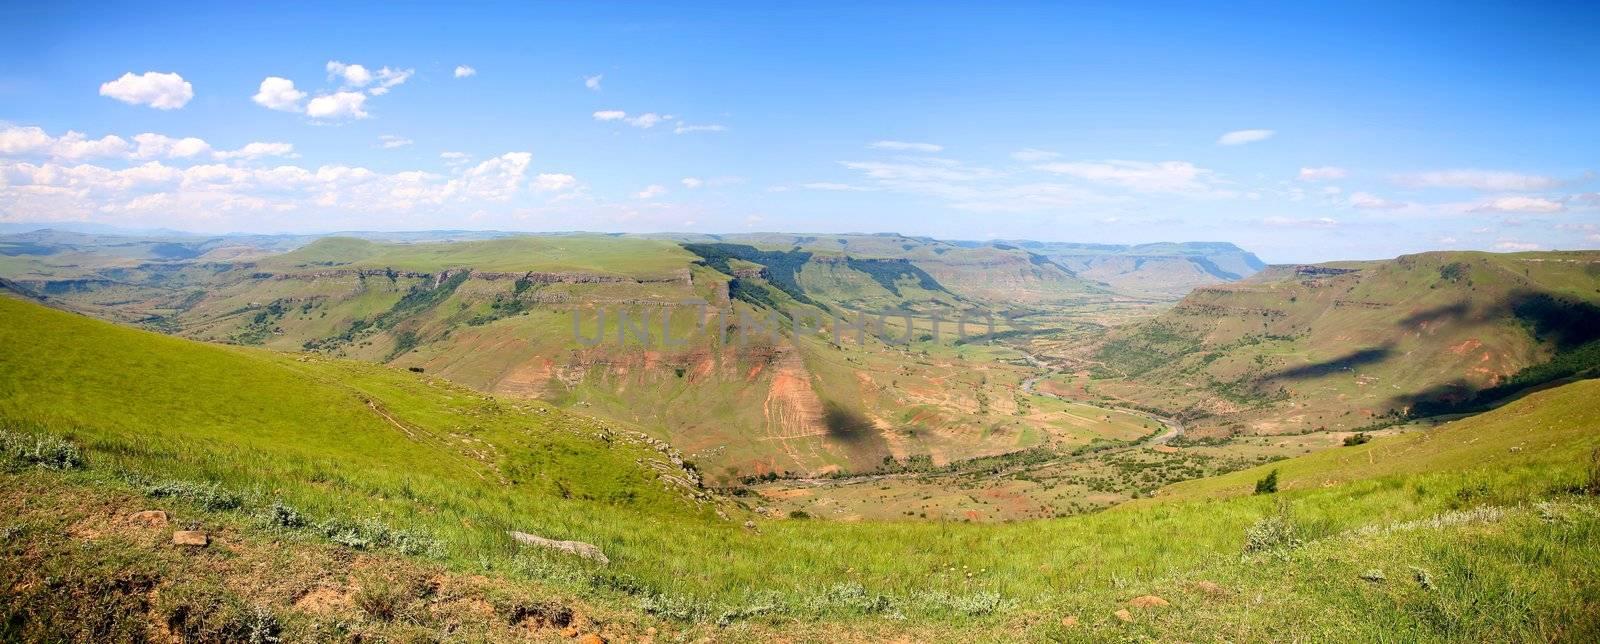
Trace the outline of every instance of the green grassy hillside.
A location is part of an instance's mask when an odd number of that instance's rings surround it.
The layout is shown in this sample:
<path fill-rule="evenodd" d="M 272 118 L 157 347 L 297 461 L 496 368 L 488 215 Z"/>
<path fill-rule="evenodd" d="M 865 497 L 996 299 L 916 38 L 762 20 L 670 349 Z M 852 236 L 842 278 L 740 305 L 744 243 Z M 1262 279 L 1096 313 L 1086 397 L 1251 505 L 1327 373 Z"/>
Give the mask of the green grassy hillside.
<path fill-rule="evenodd" d="M 1340 455 L 1281 462 L 1282 492 L 1254 497 L 1242 487 L 1261 470 L 1179 487 L 1096 515 L 1010 524 L 902 521 L 843 523 L 762 517 L 731 502 L 704 499 L 667 455 L 616 427 L 533 403 L 513 403 L 389 368 L 207 345 L 114 326 L 9 298 L 0 301 L 0 414 L 5 424 L 6 562 L 0 571 L 14 588 L 31 588 L 52 570 L 60 594 L 15 593 L 0 598 L 10 632 L 33 625 L 38 605 L 87 602 L 55 613 L 63 630 L 100 613 L 149 620 L 164 604 L 110 613 L 87 610 L 144 587 L 107 582 L 102 592 L 80 592 L 77 585 L 143 565 L 158 585 L 175 569 L 142 563 L 171 553 L 163 542 L 100 538 L 115 525 L 60 522 L 83 512 L 66 497 L 36 492 L 51 485 L 86 486 L 98 504 L 122 497 L 127 513 L 154 504 L 223 536 L 210 554 L 247 551 L 254 534 L 282 533 L 292 547 L 331 547 L 433 561 L 451 574 L 482 574 L 525 588 L 576 594 L 614 614 L 662 621 L 665 638 L 722 623 L 716 639 L 762 639 L 777 631 L 802 640 L 870 639 L 899 631 L 926 640 L 1092 638 L 1232 639 L 1589 640 L 1600 627 L 1600 587 L 1587 572 L 1600 565 L 1600 506 L 1581 492 L 1600 482 L 1587 457 L 1600 440 L 1600 382 L 1584 381 L 1532 395 L 1494 411 L 1420 435 L 1382 439 Z M 234 601 L 256 601 L 281 624 L 310 629 L 321 617 L 304 598 L 234 582 L 210 590 Z M 399 622 L 386 604 L 427 605 L 451 598 L 420 587 L 387 602 L 361 601 L 343 628 L 376 633 L 400 623 L 445 630 L 424 608 L 415 622 Z M 569 556 L 520 550 L 503 532 L 510 528 L 596 543 L 613 561 L 604 568 Z M 64 464 L 44 435 L 64 436 L 80 449 L 88 466 L 61 474 L 39 470 L 38 464 Z M 520 632 L 491 610 L 465 618 L 501 624 L 496 640 Z M 1165 598 L 1165 608 L 1129 607 L 1131 598 L 1151 594 Z M 178 571 L 221 555 L 168 560 Z M 1350 477 L 1346 463 L 1369 458 L 1373 468 Z"/>
<path fill-rule="evenodd" d="M 1526 370 L 1559 358 L 1567 361 L 1596 352 L 1581 349 L 1600 336 L 1600 255 L 1592 251 L 1557 253 L 1428 253 L 1384 261 L 1273 268 L 1238 284 L 1201 288 L 1158 318 L 1113 331 L 1081 363 L 1091 376 L 1066 387 L 1087 395 L 1110 396 L 1190 416 L 1206 437 L 1242 433 L 1276 434 L 1323 430 L 1346 431 L 1392 420 L 1423 410 L 1452 410 L 1451 402 L 1472 399 L 1478 391 L 1499 387 L 1499 396 L 1515 392 L 1507 383 L 1539 384 Z M 1582 371 L 1586 365 L 1575 365 L 1549 377 L 1559 377 Z"/>

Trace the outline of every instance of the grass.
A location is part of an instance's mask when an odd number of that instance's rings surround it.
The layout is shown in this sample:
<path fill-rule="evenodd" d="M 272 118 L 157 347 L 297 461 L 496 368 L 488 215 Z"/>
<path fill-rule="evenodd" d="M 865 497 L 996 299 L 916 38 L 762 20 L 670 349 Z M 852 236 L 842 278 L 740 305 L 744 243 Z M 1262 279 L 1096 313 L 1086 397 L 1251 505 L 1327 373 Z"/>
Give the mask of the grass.
<path fill-rule="evenodd" d="M 320 239 L 300 249 L 263 261 L 264 266 L 312 270 L 334 266 L 434 273 L 448 269 L 467 268 L 491 272 L 567 272 L 647 278 L 667 277 L 685 268 L 693 256 L 674 243 L 658 240 L 596 235 L 559 235 L 555 236 L 522 236 L 476 241 L 406 244 L 385 244 L 357 239 L 333 237 Z"/>
<path fill-rule="evenodd" d="M 274 507 L 293 507 L 306 538 L 379 552 L 416 552 L 459 574 L 483 573 L 588 597 L 599 605 L 681 621 L 765 624 L 821 632 L 902 617 L 945 633 L 972 631 L 1053 637 L 1062 614 L 1084 614 L 1090 634 L 1198 635 L 1209 625 L 1249 639 L 1272 632 L 1274 616 L 1303 615 L 1296 632 L 1344 639 L 1404 632 L 1425 639 L 1565 638 L 1594 633 L 1595 582 L 1571 572 L 1600 564 L 1592 501 L 1567 491 L 1580 488 L 1600 423 L 1600 382 L 1585 381 L 1532 395 L 1503 408 L 1422 434 L 1378 438 L 1367 444 L 1280 462 L 1280 492 L 1265 498 L 1248 495 L 1261 470 L 1187 483 L 1095 515 L 1012 524 L 900 521 L 854 523 L 760 519 L 730 501 L 705 499 L 662 454 L 617 427 L 534 403 L 514 404 L 395 369 L 238 348 L 216 347 L 114 326 L 4 298 L 0 303 L 0 412 L 17 434 L 64 436 L 83 451 L 88 476 L 128 482 L 136 491 L 224 517 L 280 514 Z M 1280 509 L 1289 506 L 1306 547 L 1263 564 L 1283 577 L 1238 564 L 1249 528 Z M 614 561 L 604 569 L 578 559 L 521 551 L 504 533 L 511 529 L 595 543 Z M 1345 570 L 1385 567 L 1395 579 L 1409 565 L 1423 565 L 1450 594 L 1418 596 L 1410 590 L 1376 591 Z M 1130 597 L 1148 591 L 1184 600 L 1171 615 L 1144 615 L 1130 628 L 1107 616 Z M 1238 593 L 1237 601 L 1185 601 L 1183 582 L 1200 574 L 1214 576 Z M 1443 520 L 1432 550 L 1391 526 Z M 1451 523 L 1452 513 L 1497 507 L 1496 522 Z M 1566 523 L 1544 524 L 1530 514 L 1534 503 L 1553 504 Z M 207 502 L 207 492 L 238 497 L 237 504 Z M 1539 562 L 1533 572 L 1514 573 L 1521 561 Z M 1272 596 L 1262 610 L 1242 598 Z"/>

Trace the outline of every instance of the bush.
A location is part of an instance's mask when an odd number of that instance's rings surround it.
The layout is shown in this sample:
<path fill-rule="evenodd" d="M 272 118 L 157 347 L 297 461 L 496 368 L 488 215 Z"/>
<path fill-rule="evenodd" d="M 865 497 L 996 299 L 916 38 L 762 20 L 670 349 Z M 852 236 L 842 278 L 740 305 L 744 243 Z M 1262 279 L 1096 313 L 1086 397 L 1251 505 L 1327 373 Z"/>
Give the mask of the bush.
<path fill-rule="evenodd" d="M 1244 552 L 1268 552 L 1292 549 L 1302 545 L 1301 530 L 1298 524 L 1285 506 L 1281 506 L 1275 514 L 1262 518 L 1246 530 Z"/>
<path fill-rule="evenodd" d="M 23 433 L 0 430 L 0 455 L 24 465 L 53 470 L 63 470 L 81 468 L 85 463 L 81 452 L 77 446 L 65 440 L 48 434 L 34 433 Z"/>
<path fill-rule="evenodd" d="M 214 482 L 209 484 L 175 480 L 147 486 L 144 493 L 154 498 L 173 498 L 188 501 L 207 510 L 226 510 L 237 509 L 243 505 L 243 497 L 224 488 L 219 484 Z"/>
<path fill-rule="evenodd" d="M 1265 477 L 1257 481 L 1254 493 L 1258 495 L 1275 493 L 1278 489 L 1278 483 L 1279 471 L 1275 468 Z"/>
<path fill-rule="evenodd" d="M 1343 446 L 1354 446 L 1364 444 L 1370 441 L 1371 439 L 1370 435 L 1364 432 L 1358 432 L 1358 433 L 1348 436 L 1343 439 Z"/>

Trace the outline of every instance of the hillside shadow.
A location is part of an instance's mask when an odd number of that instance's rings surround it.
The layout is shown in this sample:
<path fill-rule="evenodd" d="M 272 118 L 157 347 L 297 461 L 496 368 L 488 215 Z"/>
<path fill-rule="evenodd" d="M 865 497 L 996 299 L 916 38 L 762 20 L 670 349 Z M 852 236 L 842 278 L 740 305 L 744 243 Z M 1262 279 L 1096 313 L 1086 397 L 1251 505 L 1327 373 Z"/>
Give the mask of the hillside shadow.
<path fill-rule="evenodd" d="M 1287 379 L 1292 380 L 1314 378 L 1349 370 L 1359 366 L 1380 362 L 1394 353 L 1392 342 L 1380 346 L 1352 352 L 1340 357 L 1320 362 L 1288 368 L 1265 376 L 1265 379 Z"/>
<path fill-rule="evenodd" d="M 1414 313 L 1403 318 L 1397 323 L 1401 326 L 1411 327 L 1424 323 L 1432 323 L 1465 319 L 1471 311 L 1471 307 L 1466 301 L 1435 307 Z"/>

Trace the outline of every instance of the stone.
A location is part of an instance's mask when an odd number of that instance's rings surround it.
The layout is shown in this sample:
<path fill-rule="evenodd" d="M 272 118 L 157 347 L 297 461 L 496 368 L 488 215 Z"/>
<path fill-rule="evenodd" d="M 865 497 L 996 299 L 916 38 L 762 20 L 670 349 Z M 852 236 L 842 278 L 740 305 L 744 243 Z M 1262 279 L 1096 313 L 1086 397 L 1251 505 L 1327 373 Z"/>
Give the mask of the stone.
<path fill-rule="evenodd" d="M 202 547 L 207 546 L 209 541 L 206 533 L 202 531 L 183 530 L 174 532 L 172 539 L 172 543 L 176 545 L 191 546 L 197 546 Z"/>
<path fill-rule="evenodd" d="M 128 518 L 130 522 L 155 527 L 159 527 L 167 525 L 169 520 L 167 513 L 161 510 L 146 510 L 131 514 Z"/>
<path fill-rule="evenodd" d="M 511 531 L 507 534 L 520 543 L 551 549 L 575 555 L 593 560 L 601 564 L 609 564 L 609 558 L 596 546 L 582 542 L 553 540 L 522 532 Z"/>
<path fill-rule="evenodd" d="M 1152 595 L 1148 595 L 1135 598 L 1129 601 L 1130 605 L 1137 608 L 1145 608 L 1164 607 L 1169 605 L 1169 602 L 1160 597 Z"/>

